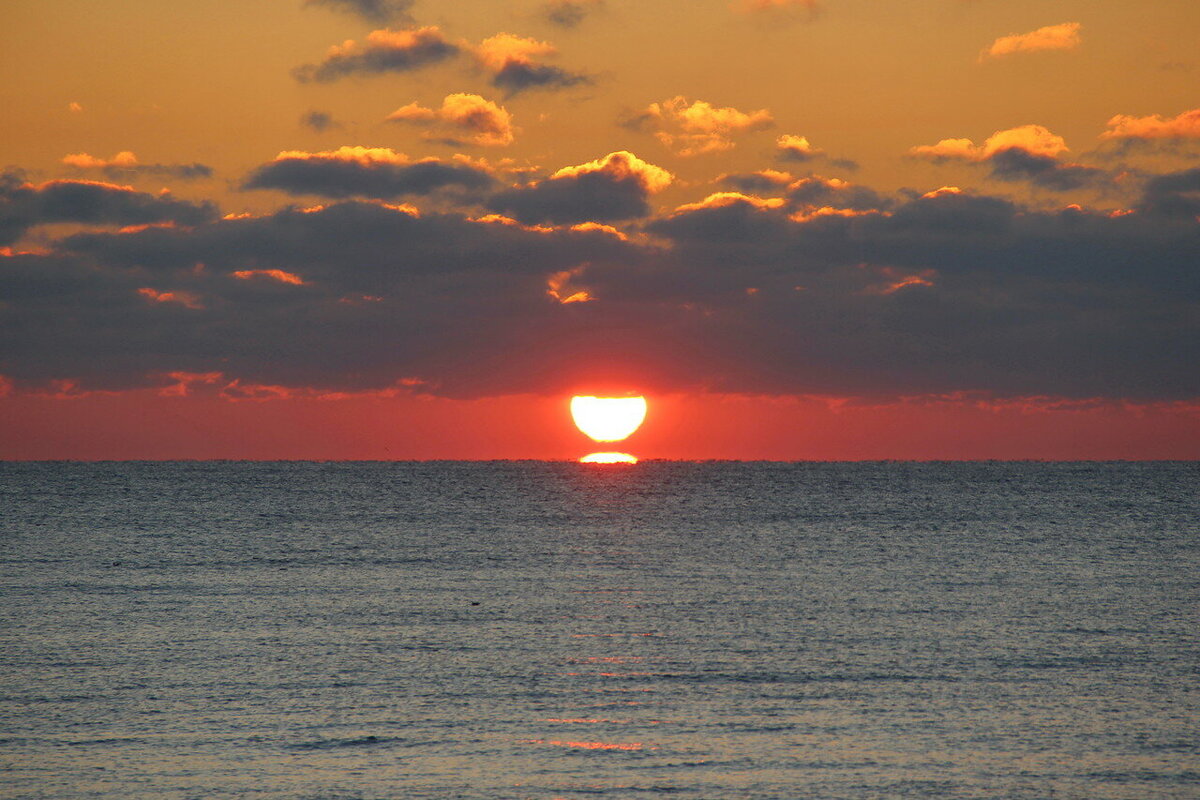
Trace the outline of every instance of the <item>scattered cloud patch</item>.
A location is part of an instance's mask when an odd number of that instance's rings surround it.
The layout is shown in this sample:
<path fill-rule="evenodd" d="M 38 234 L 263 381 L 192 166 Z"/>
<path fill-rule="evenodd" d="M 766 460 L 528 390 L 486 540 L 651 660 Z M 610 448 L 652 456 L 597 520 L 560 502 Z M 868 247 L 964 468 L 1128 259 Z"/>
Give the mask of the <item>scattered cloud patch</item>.
<path fill-rule="evenodd" d="M 684 96 L 677 96 L 658 103 L 652 103 L 643 111 L 622 122 L 623 127 L 653 132 L 657 139 L 678 155 L 689 156 L 728 150 L 735 147 L 734 137 L 745 133 L 767 129 L 774 125 L 773 117 L 766 108 L 746 113 L 732 107 L 717 107 L 703 100 L 691 102 Z"/>
<path fill-rule="evenodd" d="M 541 7 L 541 15 L 550 23 L 563 28 L 575 28 L 592 13 L 604 5 L 604 0 L 552 0 Z"/>
<path fill-rule="evenodd" d="M 150 194 L 136 191 L 129 187 L 104 182 L 81 180 L 53 180 L 37 185 L 24 182 L 18 172 L 0 173 L 0 245 L 9 245 L 21 238 L 30 228 L 45 224 L 67 222 L 94 225 L 132 226 L 171 222 L 183 225 L 194 225 L 216 218 L 216 207 L 209 203 L 193 203 L 175 198 L 168 194 Z"/>
<path fill-rule="evenodd" d="M 400 108 L 388 115 L 388 121 L 412 124 L 426 128 L 425 137 L 458 146 L 467 144 L 490 147 L 507 146 L 515 140 L 511 114 L 504 108 L 478 95 L 462 93 L 445 96 L 440 109 L 425 108 L 414 102 Z"/>
<path fill-rule="evenodd" d="M 1054 158 L 1069 149 L 1062 137 L 1052 133 L 1043 126 L 1031 124 L 998 131 L 990 136 L 982 145 L 975 145 L 971 138 L 942 139 L 937 144 L 910 148 L 909 155 L 936 161 L 953 160 L 982 161 L 1005 149 L 1020 148 L 1032 154 Z"/>
<path fill-rule="evenodd" d="M 280 269 L 258 269 L 256 270 L 238 270 L 231 273 L 234 278 L 241 280 L 250 280 L 258 278 L 263 278 L 289 285 L 306 285 L 305 281 L 297 275 Z"/>
<path fill-rule="evenodd" d="M 1027 33 L 1010 35 L 998 38 L 980 54 L 980 61 L 1021 53 L 1057 50 L 1076 50 L 1081 44 L 1080 34 L 1081 24 L 1077 22 L 1067 22 L 1056 25 L 1046 26 Z"/>
<path fill-rule="evenodd" d="M 1136 117 L 1129 115 L 1115 115 L 1107 121 L 1105 131 L 1100 134 L 1101 139 L 1127 140 L 1131 139 L 1148 140 L 1171 139 L 1200 139 L 1200 108 L 1185 111 L 1172 118 L 1166 118 L 1158 114 L 1141 117 Z"/>
<path fill-rule="evenodd" d="M 967 138 L 944 139 L 933 145 L 917 146 L 909 149 L 910 155 L 940 163 L 954 160 L 975 163 L 983 163 L 991 166 L 991 178 L 1007 181 L 1026 181 L 1043 188 L 1058 191 L 1070 191 L 1099 183 L 1107 179 L 1108 175 L 1104 170 L 1080 164 L 1063 163 L 1059 157 L 1069 150 L 1064 139 L 1040 125 L 1026 125 L 996 132 L 980 146 Z"/>
<path fill-rule="evenodd" d="M 99 171 L 111 179 L 130 178 L 142 175 L 176 178 L 182 180 L 191 180 L 211 177 L 213 173 L 212 167 L 199 163 L 185 164 L 141 164 L 132 151 L 122 151 L 107 159 L 92 156 L 87 153 L 68 154 L 61 159 L 61 163 L 81 171 Z"/>
<path fill-rule="evenodd" d="M 787 172 L 767 169 L 749 173 L 730 173 L 719 175 L 715 182 L 745 193 L 760 193 L 774 191 L 795 181 L 795 177 Z"/>
<path fill-rule="evenodd" d="M 301 125 L 319 133 L 332 129 L 342 127 L 336 122 L 331 114 L 327 112 L 313 110 L 306 113 L 301 116 L 300 121 Z"/>
<path fill-rule="evenodd" d="M 492 85 L 503 90 L 510 96 L 535 88 L 557 89 L 591 83 L 591 78 L 581 73 L 571 72 L 557 66 L 541 63 L 542 58 L 556 55 L 557 49 L 549 43 L 506 33 L 500 33 L 482 41 L 475 50 L 478 61 L 491 76 L 490 81 Z"/>
<path fill-rule="evenodd" d="M 816 161 L 825 161 L 834 166 L 851 170 L 857 169 L 858 164 L 852 160 L 830 158 L 824 150 L 813 146 L 806 137 L 797 135 L 783 134 L 776 141 L 776 158 L 781 161 L 802 163 Z"/>
<path fill-rule="evenodd" d="M 193 310 L 200 310 L 204 308 L 203 303 L 197 295 L 191 292 L 183 291 L 160 291 L 147 287 L 137 289 L 138 294 L 153 303 L 177 304 Z"/>
<path fill-rule="evenodd" d="M 479 194 L 493 185 L 494 179 L 490 172 L 478 164 L 462 160 L 448 161 L 432 158 L 416 160 L 387 148 L 343 147 L 337 150 L 316 152 L 282 151 L 274 160 L 255 169 L 243 184 L 245 189 L 276 189 L 295 195 L 310 194 L 334 198 L 365 197 L 385 200 L 408 195 L 426 195 L 447 189 Z"/>
<path fill-rule="evenodd" d="M 591 162 L 558 170 L 548 178 L 498 193 L 490 198 L 488 204 L 493 210 L 511 214 L 520 222 L 528 224 L 542 223 L 565 224 L 593 221 L 606 222 L 644 217 L 649 213 L 648 196 L 665 188 L 672 182 L 674 176 L 666 170 L 644 161 L 628 151 L 618 151 Z"/>
<path fill-rule="evenodd" d="M 325 7 L 338 11 L 355 14 L 373 24 L 385 24 L 401 22 L 410 22 L 409 10 L 413 4 L 413 0 L 306 0 L 305 6 L 316 6 Z"/>
<path fill-rule="evenodd" d="M 435 25 L 418 28 L 399 30 L 382 29 L 371 31 L 362 43 L 349 39 L 341 45 L 334 45 L 321 62 L 299 66 L 293 70 L 293 75 L 299 82 L 328 82 L 349 76 L 407 72 L 451 58 L 460 52 L 460 46 L 448 40 Z"/>

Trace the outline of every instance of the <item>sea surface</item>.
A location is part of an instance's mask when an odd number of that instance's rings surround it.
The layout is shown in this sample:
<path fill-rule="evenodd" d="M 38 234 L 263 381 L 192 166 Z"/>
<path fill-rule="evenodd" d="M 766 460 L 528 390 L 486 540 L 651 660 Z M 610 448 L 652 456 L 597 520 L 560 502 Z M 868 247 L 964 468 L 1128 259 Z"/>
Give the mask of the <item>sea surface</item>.
<path fill-rule="evenodd" d="M 1200 465 L 1193 463 L 644 463 L 611 466 L 545 462 L 283 463 L 0 463 L 0 797 L 153 799 L 630 798 L 714 799 L 1003 798 L 1103 800 L 1200 797 Z"/>

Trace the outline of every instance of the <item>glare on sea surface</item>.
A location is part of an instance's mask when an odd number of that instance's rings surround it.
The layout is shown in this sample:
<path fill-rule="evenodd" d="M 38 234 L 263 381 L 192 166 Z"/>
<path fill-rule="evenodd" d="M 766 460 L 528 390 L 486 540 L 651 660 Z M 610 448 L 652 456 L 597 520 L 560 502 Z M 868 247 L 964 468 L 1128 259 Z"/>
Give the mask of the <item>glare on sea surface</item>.
<path fill-rule="evenodd" d="M 580 430 L 595 441 L 606 442 L 619 441 L 626 438 L 639 428 L 646 416 L 647 404 L 644 397 L 628 397 L 620 398 L 585 396 L 574 396 L 571 401 L 571 413 L 575 423 Z"/>

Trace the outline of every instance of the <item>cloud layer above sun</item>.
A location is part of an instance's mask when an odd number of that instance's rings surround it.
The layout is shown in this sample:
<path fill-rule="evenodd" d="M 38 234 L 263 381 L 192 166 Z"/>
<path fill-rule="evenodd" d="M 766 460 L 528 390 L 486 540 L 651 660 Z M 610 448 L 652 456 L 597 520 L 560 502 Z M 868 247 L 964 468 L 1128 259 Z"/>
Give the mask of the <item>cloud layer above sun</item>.
<path fill-rule="evenodd" d="M 1112 83 L 1076 93 L 1070 81 L 1125 56 L 1101 49 L 1132 44 L 1103 13 L 1062 22 L 1031 8 L 1010 15 L 957 0 L 927 0 L 963 24 L 928 34 L 893 6 L 868 21 L 853 3 L 789 1 L 634 4 L 596 0 L 470 5 L 472 15 L 422 0 L 296 0 L 279 46 L 262 43 L 262 72 L 200 70 L 201 80 L 152 86 L 145 100 L 115 109 L 105 95 L 51 95 L 62 139 L 24 134 L 18 160 L 0 170 L 0 381 L 14 392 L 107 392 L 196 384 L 236 399 L 391 390 L 460 398 L 571 392 L 588 380 L 630 384 L 643 391 L 893 398 L 953 395 L 1189 402 L 1200 395 L 1200 108 L 1182 90 L 1143 101 Z M 1200 65 L 1174 50 L 1128 80 L 1159 88 Z M 249 83 L 248 111 L 225 111 L 207 81 L 231 80 Z M 875 57 L 905 30 L 910 60 Z M 225 128 L 224 136 L 194 135 L 188 121 Z M 770 67 L 786 59 L 806 59 L 810 69 Z M 924 96 L 939 92 L 948 100 L 918 108 Z"/>

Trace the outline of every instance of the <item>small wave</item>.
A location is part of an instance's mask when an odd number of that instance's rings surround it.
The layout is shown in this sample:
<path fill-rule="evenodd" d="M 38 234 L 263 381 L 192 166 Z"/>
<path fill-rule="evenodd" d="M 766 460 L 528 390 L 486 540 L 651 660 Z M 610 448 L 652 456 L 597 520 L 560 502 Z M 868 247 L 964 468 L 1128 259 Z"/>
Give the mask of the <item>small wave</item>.
<path fill-rule="evenodd" d="M 290 749 L 306 751 L 334 750 L 343 748 L 366 747 L 405 742 L 401 737 L 383 737 L 372 735 L 359 737 L 325 739 L 291 745 Z"/>

